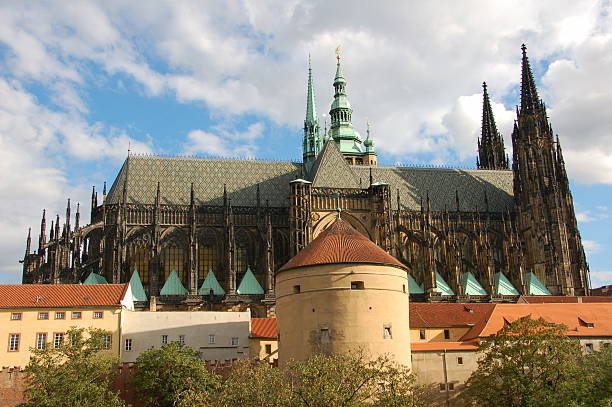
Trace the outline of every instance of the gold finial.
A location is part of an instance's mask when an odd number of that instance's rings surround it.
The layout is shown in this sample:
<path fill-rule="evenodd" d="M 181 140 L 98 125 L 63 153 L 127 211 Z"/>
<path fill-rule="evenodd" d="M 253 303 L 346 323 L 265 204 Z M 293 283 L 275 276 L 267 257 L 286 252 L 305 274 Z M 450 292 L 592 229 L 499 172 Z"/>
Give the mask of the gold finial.
<path fill-rule="evenodd" d="M 335 51 L 337 60 L 339 61 L 340 59 L 340 46 L 339 44 Z"/>

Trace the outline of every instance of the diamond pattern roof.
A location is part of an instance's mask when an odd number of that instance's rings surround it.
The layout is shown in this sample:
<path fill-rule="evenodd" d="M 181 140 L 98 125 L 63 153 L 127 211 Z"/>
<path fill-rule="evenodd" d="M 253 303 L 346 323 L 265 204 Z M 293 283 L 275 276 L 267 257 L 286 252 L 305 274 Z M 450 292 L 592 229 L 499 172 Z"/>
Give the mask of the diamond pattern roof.
<path fill-rule="evenodd" d="M 326 142 L 322 151 L 315 162 L 311 173 L 313 182 L 313 186 L 317 187 L 340 188 L 359 188 L 360 186 L 357 177 L 343 157 L 335 142 L 332 139 Z"/>
<path fill-rule="evenodd" d="M 107 196 L 107 203 L 120 203 L 125 177 L 128 172 L 128 202 L 135 203 L 151 204 L 155 202 L 157 182 L 160 181 L 161 204 L 179 204 L 188 205 L 190 201 L 190 189 L 193 182 L 196 203 L 208 205 L 221 205 L 223 201 L 223 185 L 225 184 L 233 205 L 247 206 L 256 204 L 256 190 L 259 183 L 262 202 L 269 200 L 271 206 L 288 206 L 289 182 L 301 176 L 302 164 L 289 162 L 279 162 L 191 158 L 140 156 L 130 156 L 124 163 Z M 129 162 L 129 167 L 125 165 Z"/>

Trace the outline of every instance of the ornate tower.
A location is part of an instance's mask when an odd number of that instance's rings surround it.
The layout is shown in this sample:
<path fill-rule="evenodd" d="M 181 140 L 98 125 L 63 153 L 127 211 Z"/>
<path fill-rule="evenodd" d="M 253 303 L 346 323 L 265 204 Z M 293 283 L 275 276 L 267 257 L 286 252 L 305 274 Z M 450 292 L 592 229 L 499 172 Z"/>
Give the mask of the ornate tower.
<path fill-rule="evenodd" d="M 580 236 L 577 227 L 574 209 L 560 144 L 554 137 L 552 128 L 549 124 L 544 104 L 539 98 L 524 44 L 522 50 L 522 69 L 521 102 L 512 136 L 513 148 L 514 193 L 519 231 L 525 252 L 526 271 L 535 273 L 553 295 L 588 295 L 588 269 Z"/>
<path fill-rule="evenodd" d="M 352 109 L 346 93 L 346 82 L 340 62 L 339 50 L 337 50 L 337 69 L 333 84 L 334 88 L 334 99 L 329 112 L 331 120 L 331 124 L 329 134 L 337 144 L 341 152 L 345 155 L 349 155 L 353 154 L 362 155 L 361 145 L 362 141 L 352 125 Z"/>
<path fill-rule="evenodd" d="M 483 102 L 482 125 L 481 136 L 478 141 L 478 152 L 477 167 L 480 169 L 491 169 L 496 170 L 509 168 L 509 161 L 505 151 L 503 138 L 497 129 L 494 118 L 487 90 L 486 82 L 483 82 Z"/>
<path fill-rule="evenodd" d="M 322 148 L 322 141 L 320 137 L 320 127 L 319 120 L 317 116 L 315 96 L 310 58 L 309 57 L 307 95 L 306 114 L 304 125 L 303 150 L 303 162 L 306 168 L 308 172 Z"/>

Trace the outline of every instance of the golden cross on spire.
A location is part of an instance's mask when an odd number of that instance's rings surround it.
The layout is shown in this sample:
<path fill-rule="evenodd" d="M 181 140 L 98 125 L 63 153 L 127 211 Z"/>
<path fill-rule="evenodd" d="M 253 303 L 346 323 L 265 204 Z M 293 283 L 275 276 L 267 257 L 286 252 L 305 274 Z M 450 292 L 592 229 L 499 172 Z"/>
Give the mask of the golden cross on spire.
<path fill-rule="evenodd" d="M 337 60 L 340 60 L 340 47 L 341 47 L 339 44 L 335 51 Z"/>

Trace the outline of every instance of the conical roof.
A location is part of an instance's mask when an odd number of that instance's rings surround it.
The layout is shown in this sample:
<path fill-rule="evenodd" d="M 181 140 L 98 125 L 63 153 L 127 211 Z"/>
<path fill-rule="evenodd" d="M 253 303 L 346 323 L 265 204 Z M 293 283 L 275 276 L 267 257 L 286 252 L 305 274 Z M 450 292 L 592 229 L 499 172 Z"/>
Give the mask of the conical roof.
<path fill-rule="evenodd" d="M 224 295 L 225 291 L 220 284 L 217 279 L 213 271 L 209 269 L 208 273 L 201 286 L 198 291 L 198 294 L 203 295 L 209 295 L 212 289 L 214 295 Z"/>
<path fill-rule="evenodd" d="M 538 278 L 532 271 L 527 274 L 528 290 L 528 295 L 551 295 L 550 291 L 547 288 Z"/>
<path fill-rule="evenodd" d="M 188 291 L 183 285 L 178 276 L 177 272 L 174 270 L 172 270 L 160 292 L 160 295 L 187 295 Z"/>
<path fill-rule="evenodd" d="M 101 275 L 93 272 L 91 272 L 83 283 L 84 284 L 108 284 L 108 283 L 104 276 Z"/>
<path fill-rule="evenodd" d="M 140 278 L 136 266 L 130 280 L 130 286 L 132 293 L 133 299 L 136 301 L 147 301 L 148 299 Z"/>
<path fill-rule="evenodd" d="M 433 291 L 441 293 L 442 296 L 446 295 L 450 296 L 454 295 L 454 291 L 452 289 L 446 282 L 438 271 L 435 272 L 436 284 L 436 289 L 435 287 Z"/>
<path fill-rule="evenodd" d="M 239 294 L 249 294 L 253 295 L 264 294 L 264 291 L 251 270 L 249 266 L 246 272 L 241 281 L 236 291 L 238 295 Z"/>
<path fill-rule="evenodd" d="M 474 273 L 468 271 L 468 272 L 464 273 L 462 277 L 462 283 L 465 295 L 486 295 L 488 294 L 484 288 L 482 287 L 473 274 Z"/>
<path fill-rule="evenodd" d="M 322 232 L 309 244 L 279 270 L 279 272 L 300 267 L 316 265 L 342 263 L 367 263 L 384 264 L 405 269 L 404 265 L 355 229 L 347 222 L 339 218 Z"/>

